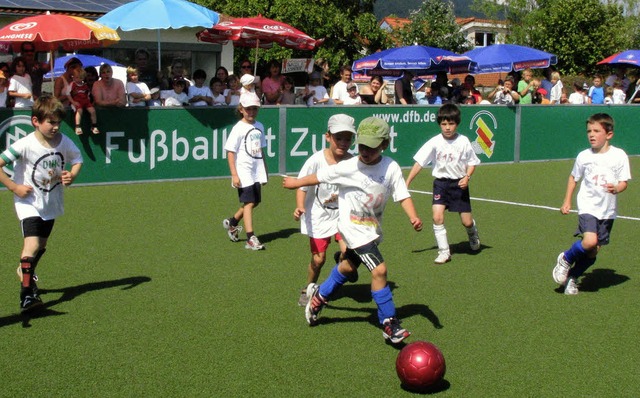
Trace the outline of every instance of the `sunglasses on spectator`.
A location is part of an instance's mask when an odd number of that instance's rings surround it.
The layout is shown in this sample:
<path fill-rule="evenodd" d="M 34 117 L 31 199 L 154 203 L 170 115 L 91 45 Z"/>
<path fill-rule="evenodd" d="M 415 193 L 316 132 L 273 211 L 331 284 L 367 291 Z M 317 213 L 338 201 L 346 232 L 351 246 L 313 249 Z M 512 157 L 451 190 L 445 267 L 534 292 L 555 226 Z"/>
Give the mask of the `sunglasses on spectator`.
<path fill-rule="evenodd" d="M 244 69 L 250 69 L 251 67 L 251 65 L 242 65 L 241 68 Z"/>

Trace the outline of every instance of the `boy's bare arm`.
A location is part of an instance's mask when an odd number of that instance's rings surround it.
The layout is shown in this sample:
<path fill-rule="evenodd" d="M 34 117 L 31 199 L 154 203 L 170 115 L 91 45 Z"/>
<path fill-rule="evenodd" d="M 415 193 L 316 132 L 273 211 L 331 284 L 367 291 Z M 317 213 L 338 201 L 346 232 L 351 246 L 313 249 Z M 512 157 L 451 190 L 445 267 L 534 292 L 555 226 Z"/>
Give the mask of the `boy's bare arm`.
<path fill-rule="evenodd" d="M 560 210 L 562 214 L 569 214 L 571 207 L 573 193 L 577 184 L 573 175 L 570 175 L 568 179 L 566 191 L 564 200 L 562 206 Z"/>
<path fill-rule="evenodd" d="M 70 171 L 64 170 L 61 177 L 63 185 L 67 186 L 71 185 L 78 175 L 82 166 L 82 163 L 77 163 L 73 165 L 72 166 Z"/>
<path fill-rule="evenodd" d="M 287 189 L 296 189 L 305 186 L 317 185 L 320 183 L 317 178 L 316 174 L 312 174 L 306 176 L 302 178 L 286 177 L 283 178 L 283 187 Z"/>
<path fill-rule="evenodd" d="M 418 216 L 414 205 L 411 196 L 401 201 L 401 205 L 404 211 L 408 217 L 415 231 L 421 231 L 423 226 L 422 222 Z"/>
<path fill-rule="evenodd" d="M 298 189 L 296 192 L 296 207 L 293 214 L 295 220 L 297 221 L 300 219 L 301 215 L 305 213 L 305 209 L 304 204 L 306 198 L 307 192 L 304 190 Z"/>
<path fill-rule="evenodd" d="M 23 185 L 17 184 L 2 170 L 0 170 L 0 182 L 12 192 L 16 195 L 21 198 L 25 198 L 27 196 L 33 191 L 33 187 L 27 185 Z M 0 159 L 0 169 L 4 167 L 6 164 L 5 160 Z"/>
<path fill-rule="evenodd" d="M 627 181 L 620 181 L 616 184 L 611 183 L 606 185 L 607 192 L 610 193 L 614 194 L 618 194 L 626 190 L 628 186 L 628 185 Z"/>
<path fill-rule="evenodd" d="M 227 158 L 231 176 L 232 180 L 232 183 L 233 187 L 239 187 L 241 186 L 241 182 L 238 176 L 236 166 L 236 154 L 235 152 L 227 151 Z"/>
<path fill-rule="evenodd" d="M 407 176 L 406 183 L 406 184 L 408 188 L 410 184 L 415 177 L 419 174 L 422 169 L 422 166 L 416 162 L 411 169 L 408 178 Z"/>

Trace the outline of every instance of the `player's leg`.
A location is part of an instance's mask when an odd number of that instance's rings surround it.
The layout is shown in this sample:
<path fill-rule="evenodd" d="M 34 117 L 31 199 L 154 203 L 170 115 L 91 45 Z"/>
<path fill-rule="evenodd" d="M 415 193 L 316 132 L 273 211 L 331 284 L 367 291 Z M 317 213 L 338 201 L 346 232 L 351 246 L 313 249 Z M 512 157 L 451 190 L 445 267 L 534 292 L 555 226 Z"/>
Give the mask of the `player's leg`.
<path fill-rule="evenodd" d="M 450 250 L 448 242 L 447 233 L 444 223 L 444 219 L 445 205 L 439 204 L 432 205 L 433 221 L 433 229 L 438 249 L 438 257 L 433 261 L 437 264 L 443 264 L 451 260 Z"/>
<path fill-rule="evenodd" d="M 337 264 L 341 263 L 346 257 L 345 256 L 347 249 L 346 244 L 339 232 L 335 236 L 335 238 L 340 247 L 340 251 L 334 254 L 334 258 Z M 346 275 L 349 283 L 356 283 L 359 277 L 358 274 L 358 267 L 359 263 L 355 264 L 348 263 L 351 267 L 350 272 L 343 268 L 343 272 L 347 272 Z"/>
<path fill-rule="evenodd" d="M 242 232 L 242 226 L 238 225 L 244 216 L 244 203 L 246 194 L 245 192 L 247 188 L 237 188 L 238 195 L 241 205 L 232 217 L 224 219 L 222 222 L 223 227 L 226 231 L 230 240 L 234 242 L 239 241 L 239 233 Z"/>
<path fill-rule="evenodd" d="M 581 244 L 586 253 L 576 259 L 575 264 L 569 271 L 564 293 L 570 295 L 574 295 L 579 293 L 578 286 L 578 281 L 585 271 L 595 263 L 600 247 L 609 243 L 609 239 L 614 220 L 599 220 L 594 217 L 584 217 L 583 222 L 579 222 L 579 230 L 582 231 L 582 239 Z"/>
<path fill-rule="evenodd" d="M 331 237 L 323 238 L 314 238 L 310 237 L 309 240 L 310 244 L 311 258 L 307 268 L 307 282 L 304 288 L 300 292 L 300 296 L 297 304 L 301 306 L 306 306 L 309 298 L 307 294 L 307 289 L 310 284 L 315 284 L 319 277 L 322 267 L 326 261 L 326 251 L 330 242 Z"/>
<path fill-rule="evenodd" d="M 477 227 L 475 221 L 471 212 L 461 212 L 460 215 L 461 221 L 466 230 L 468 237 L 471 250 L 476 251 L 480 249 L 480 242 Z"/>
<path fill-rule="evenodd" d="M 567 284 L 570 268 L 577 262 L 583 258 L 588 256 L 588 253 L 597 249 L 598 243 L 598 220 L 593 216 L 586 214 L 581 214 L 578 218 L 578 227 L 574 235 L 582 235 L 582 239 L 575 241 L 569 249 L 560 253 L 557 258 L 556 264 L 553 270 L 552 275 L 555 282 L 561 285 Z M 606 238 L 608 243 L 608 232 Z"/>
<path fill-rule="evenodd" d="M 457 182 L 449 187 L 448 194 L 448 209 L 453 212 L 458 212 L 460 215 L 461 222 L 466 229 L 471 250 L 476 251 L 480 249 L 480 242 L 475 221 L 471 212 L 470 193 L 468 187 L 464 189 L 459 186 Z"/>
<path fill-rule="evenodd" d="M 39 217 L 31 217 L 21 221 L 24 240 L 20 261 L 20 265 L 18 274 L 21 280 L 20 299 L 20 305 L 22 313 L 43 304 L 38 294 L 38 289 L 36 283 L 35 270 L 40 259 L 46 250 L 46 245 L 54 224 L 54 220 L 43 220 Z"/>

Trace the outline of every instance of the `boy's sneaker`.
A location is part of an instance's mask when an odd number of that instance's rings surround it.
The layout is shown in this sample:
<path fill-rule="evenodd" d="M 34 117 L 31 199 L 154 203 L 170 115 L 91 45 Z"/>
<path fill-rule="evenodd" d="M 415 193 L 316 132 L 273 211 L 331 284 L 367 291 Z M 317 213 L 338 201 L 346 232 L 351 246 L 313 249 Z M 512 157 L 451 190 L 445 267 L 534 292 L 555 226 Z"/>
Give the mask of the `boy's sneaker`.
<path fill-rule="evenodd" d="M 227 232 L 229 239 L 233 242 L 237 242 L 239 239 L 239 234 L 242 230 L 242 226 L 232 226 L 229 221 L 229 219 L 224 219 L 222 223 L 223 224 L 223 228 L 227 230 Z"/>
<path fill-rule="evenodd" d="M 469 236 L 469 240 L 470 248 L 472 251 L 477 251 L 479 250 L 481 246 L 479 238 L 477 234 L 476 234 Z"/>
<path fill-rule="evenodd" d="M 327 300 L 320 295 L 319 290 L 319 285 L 314 283 L 310 283 L 307 288 L 308 303 L 306 304 L 305 311 L 305 317 L 310 326 L 315 326 L 317 323 L 318 316 L 323 307 L 327 304 Z"/>
<path fill-rule="evenodd" d="M 437 258 L 434 261 L 435 264 L 444 264 L 450 261 L 451 261 L 451 256 L 449 251 L 447 250 L 445 251 L 439 251 Z"/>
<path fill-rule="evenodd" d="M 557 256 L 557 261 L 552 273 L 553 278 L 556 283 L 563 285 L 567 282 L 568 275 L 571 265 L 565 260 L 564 256 L 564 252 L 562 252 Z"/>
<path fill-rule="evenodd" d="M 21 288 L 20 301 L 20 309 L 22 313 L 26 312 L 43 305 L 42 301 L 37 294 L 34 293 L 32 288 Z"/>
<path fill-rule="evenodd" d="M 248 239 L 246 245 L 245 243 L 245 247 L 246 249 L 257 250 L 262 250 L 264 249 L 264 245 L 262 245 L 257 237 L 258 236 L 253 235 Z"/>
<path fill-rule="evenodd" d="M 300 292 L 300 296 L 298 302 L 298 306 L 305 307 L 309 301 L 309 296 L 308 298 L 306 289 L 302 289 Z"/>
<path fill-rule="evenodd" d="M 411 335 L 411 333 L 405 329 L 400 326 L 400 321 L 394 317 L 386 318 L 383 322 L 382 329 L 383 327 L 383 337 L 387 340 L 394 344 L 398 344 Z"/>
<path fill-rule="evenodd" d="M 577 281 L 576 278 L 570 277 L 567 279 L 567 283 L 564 292 L 565 295 L 577 295 L 579 292 L 577 285 Z"/>

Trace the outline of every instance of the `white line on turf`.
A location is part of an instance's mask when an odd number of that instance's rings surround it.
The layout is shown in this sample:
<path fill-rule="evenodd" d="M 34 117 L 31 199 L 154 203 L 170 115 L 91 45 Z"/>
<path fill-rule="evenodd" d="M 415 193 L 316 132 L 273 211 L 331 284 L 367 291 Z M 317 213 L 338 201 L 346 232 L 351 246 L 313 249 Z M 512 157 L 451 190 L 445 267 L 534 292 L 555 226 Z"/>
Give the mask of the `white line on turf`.
<path fill-rule="evenodd" d="M 472 200 L 511 205 L 525 207 L 543 209 L 548 210 L 559 211 L 559 208 L 554 207 L 531 204 L 515 202 L 483 198 L 471 197 Z M 636 217 L 623 216 L 619 215 L 616 218 L 636 221 L 640 221 L 640 218 Z M 409 192 L 417 193 L 422 194 L 427 194 L 431 195 L 433 193 L 428 191 L 409 190 Z M 576 213 L 576 210 L 571 210 L 572 213 Z"/>

